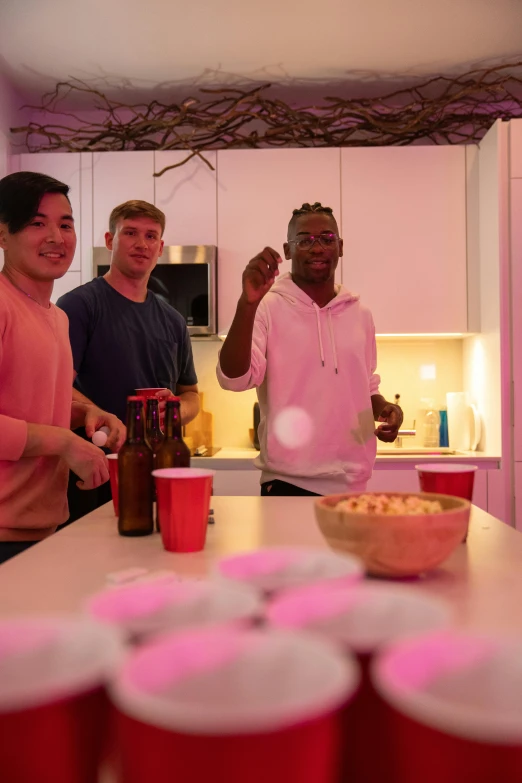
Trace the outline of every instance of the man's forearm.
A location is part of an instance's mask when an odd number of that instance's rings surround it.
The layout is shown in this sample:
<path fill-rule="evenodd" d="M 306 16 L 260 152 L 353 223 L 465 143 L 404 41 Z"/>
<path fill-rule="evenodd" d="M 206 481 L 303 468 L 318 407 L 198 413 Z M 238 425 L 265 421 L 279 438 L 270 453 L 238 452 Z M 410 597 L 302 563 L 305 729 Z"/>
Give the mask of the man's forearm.
<path fill-rule="evenodd" d="M 75 388 L 73 386 L 72 391 L 71 424 L 71 429 L 73 430 L 78 428 L 84 426 L 86 413 L 89 406 L 93 407 L 94 403 L 82 394 Z"/>
<path fill-rule="evenodd" d="M 229 378 L 235 378 L 243 376 L 249 371 L 251 360 L 253 327 L 258 304 L 248 304 L 240 297 L 232 324 L 220 353 L 219 361 L 222 372 Z"/>
<path fill-rule="evenodd" d="M 76 437 L 68 430 L 60 427 L 49 425 L 33 424 L 29 423 L 26 445 L 22 457 L 33 457 L 53 455 L 62 455 L 64 451 L 71 439 Z"/>
<path fill-rule="evenodd" d="M 187 391 L 189 392 L 184 392 L 179 395 L 180 403 L 180 411 L 182 424 L 187 424 L 195 418 L 199 412 L 200 408 L 200 399 L 197 392 Z"/>

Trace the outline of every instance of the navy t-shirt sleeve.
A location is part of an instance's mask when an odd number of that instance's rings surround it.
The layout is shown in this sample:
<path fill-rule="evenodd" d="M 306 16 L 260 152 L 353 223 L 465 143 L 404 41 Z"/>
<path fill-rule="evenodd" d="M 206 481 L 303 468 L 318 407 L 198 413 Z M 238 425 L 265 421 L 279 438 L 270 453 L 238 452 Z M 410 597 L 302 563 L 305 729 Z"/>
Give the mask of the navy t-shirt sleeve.
<path fill-rule="evenodd" d="M 88 304 L 84 297 L 78 295 L 73 292 L 70 292 L 60 297 L 56 303 L 67 315 L 69 320 L 69 334 L 73 358 L 73 364 L 75 372 L 79 373 L 88 344 L 91 325 L 92 314 Z"/>
<path fill-rule="evenodd" d="M 185 326 L 184 336 L 181 345 L 181 349 L 178 362 L 179 372 L 177 382 L 181 385 L 187 386 L 197 384 L 197 377 L 194 365 L 191 342 L 187 327 Z"/>

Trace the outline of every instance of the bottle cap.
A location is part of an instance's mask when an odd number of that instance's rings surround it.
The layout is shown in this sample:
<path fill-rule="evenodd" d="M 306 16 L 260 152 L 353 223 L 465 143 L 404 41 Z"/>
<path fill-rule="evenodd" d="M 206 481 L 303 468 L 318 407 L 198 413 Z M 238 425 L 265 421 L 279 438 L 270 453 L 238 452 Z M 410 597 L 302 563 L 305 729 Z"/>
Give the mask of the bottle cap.
<path fill-rule="evenodd" d="M 167 400 L 165 401 L 170 402 L 176 401 L 178 402 L 180 401 L 180 397 L 175 395 L 171 395 L 165 399 Z"/>
<path fill-rule="evenodd" d="M 127 398 L 127 402 L 145 402 L 145 397 L 141 396 L 128 396 Z"/>

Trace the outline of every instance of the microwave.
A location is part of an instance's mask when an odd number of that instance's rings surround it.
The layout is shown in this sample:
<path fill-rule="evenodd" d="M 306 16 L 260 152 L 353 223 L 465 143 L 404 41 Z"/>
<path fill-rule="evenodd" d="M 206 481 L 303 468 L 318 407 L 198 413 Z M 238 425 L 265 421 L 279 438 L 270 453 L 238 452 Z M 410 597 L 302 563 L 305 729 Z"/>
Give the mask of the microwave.
<path fill-rule="evenodd" d="M 217 247 L 210 245 L 185 245 L 183 246 L 165 246 L 156 266 L 152 272 L 148 282 L 148 288 L 174 307 L 185 318 L 190 336 L 209 336 L 217 334 Z M 111 252 L 105 247 L 95 247 L 93 251 L 93 273 L 95 277 L 104 275 L 109 269 Z"/>

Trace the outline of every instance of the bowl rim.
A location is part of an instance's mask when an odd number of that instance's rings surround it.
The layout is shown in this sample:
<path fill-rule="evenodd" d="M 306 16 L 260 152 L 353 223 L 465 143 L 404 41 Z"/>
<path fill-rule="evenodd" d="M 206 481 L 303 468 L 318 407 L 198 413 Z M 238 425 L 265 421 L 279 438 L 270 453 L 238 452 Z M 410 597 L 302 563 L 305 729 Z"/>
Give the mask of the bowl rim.
<path fill-rule="evenodd" d="M 439 493 L 425 492 L 393 492 L 359 491 L 325 495 L 314 500 L 314 506 L 335 513 L 363 516 L 366 518 L 380 517 L 385 516 L 392 519 L 407 516 L 411 518 L 426 516 L 433 516 L 442 517 L 448 514 L 453 514 L 457 511 L 466 510 L 471 508 L 471 503 L 469 500 L 456 496 Z M 356 497 L 366 495 L 378 496 L 385 495 L 403 498 L 413 496 L 428 500 L 448 499 L 455 503 L 453 507 L 432 513 L 426 512 L 416 515 L 396 514 L 398 515 L 383 514 L 382 512 L 374 513 L 370 513 L 336 508 L 337 503 L 350 497 Z"/>

